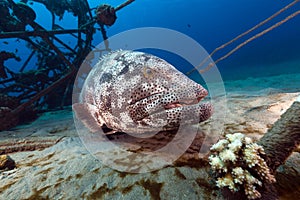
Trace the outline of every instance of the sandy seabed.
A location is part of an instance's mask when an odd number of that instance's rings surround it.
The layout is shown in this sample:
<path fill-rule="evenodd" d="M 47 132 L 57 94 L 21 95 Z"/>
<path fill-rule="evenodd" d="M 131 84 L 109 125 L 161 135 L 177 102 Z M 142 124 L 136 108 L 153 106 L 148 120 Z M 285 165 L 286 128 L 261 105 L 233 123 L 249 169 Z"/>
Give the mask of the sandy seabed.
<path fill-rule="evenodd" d="M 19 126 L 11 130 L 0 132 L 0 154 L 7 154 L 16 161 L 17 168 L 9 171 L 0 171 L 0 199 L 225 199 L 212 185 L 212 181 L 206 159 L 198 156 L 197 147 L 192 147 L 173 164 L 153 172 L 133 174 L 114 170 L 107 166 L 90 154 L 82 143 L 74 126 L 73 115 L 71 107 L 64 110 L 44 113 L 35 121 L 30 124 Z M 221 128 L 222 132 L 229 133 L 241 132 L 257 140 L 270 128 L 291 105 L 300 94 L 300 87 L 296 86 L 300 83 L 300 75 L 282 75 L 282 76 L 234 81 L 225 83 L 226 91 L 226 101 L 224 106 L 224 98 L 215 98 L 215 119 L 220 115 L 224 118 L 223 112 L 226 112 L 224 124 L 213 125 L 217 122 L 212 119 L 205 122 L 201 125 L 201 130 L 207 134 L 214 134 L 217 138 Z M 285 165 L 279 168 L 277 186 L 281 199 L 293 199 L 300 196 L 300 157 L 298 152 L 294 152 Z"/>

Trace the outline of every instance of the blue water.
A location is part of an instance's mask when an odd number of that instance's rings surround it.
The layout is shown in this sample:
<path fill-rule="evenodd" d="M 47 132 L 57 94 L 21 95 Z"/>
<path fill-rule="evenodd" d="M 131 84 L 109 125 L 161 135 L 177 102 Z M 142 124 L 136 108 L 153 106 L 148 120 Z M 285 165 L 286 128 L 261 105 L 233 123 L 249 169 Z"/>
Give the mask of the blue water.
<path fill-rule="evenodd" d="M 193 38 L 206 49 L 209 53 L 216 48 L 257 24 L 293 1 L 267 0 L 245 0 L 241 1 L 231 0 L 220 0 L 216 1 L 206 0 L 191 0 L 187 1 L 179 0 L 152 1 L 154 0 L 137 1 L 118 13 L 118 19 L 114 26 L 108 29 L 108 34 L 111 35 L 133 28 L 149 26 L 155 26 L 169 28 L 183 33 Z M 249 77 L 255 77 L 277 75 L 288 73 L 300 73 L 300 16 L 298 16 L 272 31 L 243 47 L 227 59 L 217 64 L 224 80 L 235 79 L 243 79 Z M 256 31 L 245 38 L 246 39 L 261 31 L 279 21 L 296 10 L 300 10 L 300 3 L 292 8 L 286 11 Z M 242 38 L 228 48 L 222 50 L 217 54 L 212 58 L 216 59 L 223 55 L 245 39 Z M 177 58 L 174 58 L 178 68 L 186 68 L 185 62 L 181 66 Z M 110 1 L 114 6 L 124 1 Z M 99 1 L 90 1 L 91 5 Z"/>
<path fill-rule="evenodd" d="M 288 4 L 293 1 L 269 0 L 245 0 L 241 1 L 231 0 L 219 0 L 215 1 L 207 0 L 191 0 L 187 1 L 179 0 L 137 0 L 116 13 L 118 17 L 116 23 L 107 29 L 107 34 L 109 37 L 127 30 L 142 27 L 160 27 L 167 28 L 178 31 L 194 39 L 210 53 L 216 48 L 257 24 Z M 221 73 L 223 80 L 244 79 L 251 77 L 261 77 L 285 74 L 300 73 L 300 15 L 261 37 L 251 42 L 226 59 L 218 63 L 218 68 Z M 213 59 L 217 59 L 248 38 L 270 26 L 284 18 L 300 8 L 300 2 L 292 8 L 286 11 L 262 27 L 214 55 Z M 44 27 L 49 29 L 51 24 L 51 16 L 48 10 L 41 4 L 35 2 L 30 6 L 37 12 L 37 17 L 36 21 Z M 8 40 L 10 45 L 4 45 L 1 41 L 1 47 L 14 51 L 17 47 L 19 56 L 26 58 L 30 52 L 22 42 L 14 42 L 14 40 Z M 183 71 L 187 71 L 192 68 L 185 60 L 171 55 L 164 54 L 161 56 Z M 77 24 L 77 19 L 70 13 L 65 12 L 63 20 L 59 21 L 56 17 L 56 22 L 65 28 L 76 28 Z M 105 1 L 93 0 L 89 0 L 90 7 L 92 8 L 102 3 L 108 3 L 115 7 L 125 1 L 123 0 L 109 0 Z M 102 37 L 99 31 L 94 36 L 93 44 L 97 45 L 102 42 Z M 58 36 L 69 44 L 76 42 L 74 39 L 68 36 Z M 12 60 L 8 60 L 7 65 L 13 68 L 17 63 Z M 35 64 L 33 59 L 31 65 Z"/>

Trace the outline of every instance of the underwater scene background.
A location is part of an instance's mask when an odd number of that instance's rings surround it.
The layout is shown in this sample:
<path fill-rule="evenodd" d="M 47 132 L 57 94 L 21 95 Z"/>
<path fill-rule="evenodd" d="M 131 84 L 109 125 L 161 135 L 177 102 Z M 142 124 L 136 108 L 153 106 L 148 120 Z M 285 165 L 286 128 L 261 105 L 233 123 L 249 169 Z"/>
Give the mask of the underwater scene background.
<path fill-rule="evenodd" d="M 294 0 L 144 0 L 0 0 L 0 199 L 202 199 L 240 199 L 297 200 L 300 194 L 300 0 Z M 188 37 L 201 45 L 205 51 L 198 55 L 190 48 L 183 53 L 197 58 L 189 59 L 175 53 L 186 48 L 187 44 L 179 40 L 173 40 L 174 51 L 168 51 L 162 48 L 137 48 L 138 51 L 149 53 L 160 58 L 123 51 L 129 49 L 137 43 L 149 40 L 154 42 L 172 39 L 173 34 Z M 202 71 L 208 62 L 198 71 L 190 72 L 200 65 L 200 60 L 218 49 L 210 58 L 218 63 L 207 71 Z M 279 14 L 248 34 L 227 45 L 228 42 L 262 22 L 280 10 Z M 129 40 L 121 38 L 127 33 L 139 33 Z M 146 62 L 158 64 L 153 66 L 139 64 L 141 56 Z M 160 128 L 155 133 L 147 132 L 152 126 Z M 141 70 L 135 74 L 132 65 Z M 121 49 L 114 43 L 120 39 Z M 190 60 L 197 60 L 197 64 L 190 64 Z M 97 73 L 102 70 L 103 74 L 97 78 Z M 175 69 L 163 62 L 168 61 Z M 129 127 L 133 121 L 137 126 Z M 150 35 L 151 30 L 158 34 Z M 161 113 L 166 114 L 166 120 Z"/>
<path fill-rule="evenodd" d="M 136 2 L 130 5 L 131 11 L 122 10 L 118 12 L 115 24 L 107 29 L 108 36 L 112 36 L 126 30 L 142 27 L 162 27 L 172 29 L 183 33 L 194 39 L 210 53 L 216 48 L 229 41 L 238 35 L 244 32 L 270 16 L 288 4 L 288 2 L 277 0 L 276 1 L 268 0 L 261 1 L 255 0 L 236 1 L 232 0 L 226 1 L 191 0 L 187 1 L 155 1 L 145 0 L 141 2 Z M 263 36 L 251 42 L 217 65 L 222 75 L 223 80 L 242 79 L 253 77 L 263 77 L 277 75 L 299 73 L 300 38 L 299 17 L 295 18 Z M 35 3 L 30 6 L 34 9 L 37 15 L 36 21 L 46 29 L 51 28 L 51 15 L 44 5 L 39 3 Z M 76 28 L 78 20 L 74 17 L 72 13 L 65 12 L 63 19 L 55 22 L 65 28 Z M 262 27 L 250 34 L 246 38 L 250 37 L 279 21 L 298 9 L 299 5 L 296 5 Z M 191 68 L 184 60 L 169 55 L 165 55 L 171 63 L 175 65 L 180 70 L 184 71 Z M 106 3 L 116 6 L 124 2 L 120 0 L 102 2 L 91 0 L 89 2 L 91 8 L 94 8 L 101 3 Z M 244 40 L 242 39 L 224 49 L 213 57 L 215 59 L 223 55 Z M 25 46 L 18 44 L 18 56 L 28 56 L 28 50 Z M 102 42 L 102 35 L 98 32 L 93 39 L 93 44 L 96 45 Z M 16 46 L 12 43 L 8 45 L 1 43 L 2 48 L 14 51 Z M 73 37 L 64 36 L 63 39 L 69 42 L 76 42 Z M 9 59 L 6 64 L 13 69 L 15 64 Z"/>

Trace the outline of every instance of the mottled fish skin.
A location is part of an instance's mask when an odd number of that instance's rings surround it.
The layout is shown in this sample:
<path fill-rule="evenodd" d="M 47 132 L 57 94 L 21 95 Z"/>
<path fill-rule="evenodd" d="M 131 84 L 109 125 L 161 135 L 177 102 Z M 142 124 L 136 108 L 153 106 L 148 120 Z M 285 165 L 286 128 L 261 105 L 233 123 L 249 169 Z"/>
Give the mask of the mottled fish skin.
<path fill-rule="evenodd" d="M 163 129 L 175 129 L 181 124 L 199 123 L 208 119 L 212 113 L 212 106 L 208 103 L 199 103 L 208 93 L 202 86 L 191 80 L 171 65 L 162 59 L 152 55 L 140 52 L 130 51 L 118 51 L 107 55 L 98 62 L 93 68 L 86 79 L 80 95 L 79 103 L 73 106 L 78 118 L 88 120 L 87 126 L 100 127 L 104 125 L 114 130 L 129 133 L 138 134 L 162 130 Z M 91 117 L 79 116 L 83 114 Z"/>

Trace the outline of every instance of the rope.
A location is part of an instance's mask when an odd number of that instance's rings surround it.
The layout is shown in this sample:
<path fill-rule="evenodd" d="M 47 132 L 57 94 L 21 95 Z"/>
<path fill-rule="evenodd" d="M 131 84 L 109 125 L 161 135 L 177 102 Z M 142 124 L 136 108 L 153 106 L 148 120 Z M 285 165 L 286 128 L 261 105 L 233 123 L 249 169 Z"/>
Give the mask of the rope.
<path fill-rule="evenodd" d="M 239 49 L 247 44 L 252 41 L 267 33 L 283 24 L 284 23 L 300 14 L 300 10 L 299 10 L 294 13 L 290 15 L 283 20 L 268 28 L 252 37 L 244 42 L 237 46 L 232 50 L 224 56 L 215 61 L 214 64 L 212 61 L 205 69 L 201 70 L 200 69 L 200 73 L 203 73 L 207 71 L 216 64 L 220 61 L 225 59 L 235 52 Z"/>
<path fill-rule="evenodd" d="M 246 35 L 265 24 L 286 10 L 293 6 L 300 1 L 298 0 L 296 0 L 291 3 L 278 11 L 272 15 L 268 18 L 256 25 L 250 29 L 239 35 L 233 39 L 226 43 L 218 47 L 208 56 L 195 68 L 186 73 L 188 75 L 189 75 L 196 70 L 197 70 L 205 64 L 209 58 L 210 58 L 217 52 L 222 49 L 231 44 L 242 37 Z M 220 61 L 226 58 L 236 51 L 237 50 L 248 43 L 249 42 L 257 38 L 256 36 L 260 34 L 262 34 L 260 36 L 265 34 L 263 30 L 262 32 L 251 38 L 242 43 L 235 48 L 227 54 L 216 61 L 215 64 Z M 280 24 L 273 28 L 272 29 L 273 26 L 265 30 L 266 31 L 268 32 L 273 29 L 279 26 L 290 19 L 296 16 L 297 14 L 295 16 L 291 16 L 298 12 L 296 12 L 291 15 L 280 22 L 279 21 Z M 207 71 L 212 67 L 215 65 L 212 63 L 210 63 L 205 69 L 201 70 L 200 69 L 200 73 L 203 73 Z"/>

